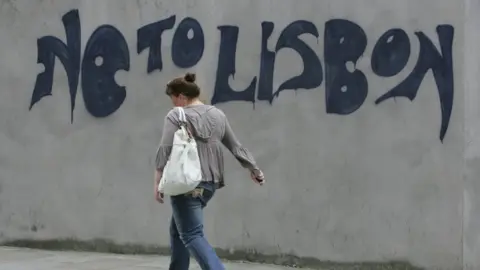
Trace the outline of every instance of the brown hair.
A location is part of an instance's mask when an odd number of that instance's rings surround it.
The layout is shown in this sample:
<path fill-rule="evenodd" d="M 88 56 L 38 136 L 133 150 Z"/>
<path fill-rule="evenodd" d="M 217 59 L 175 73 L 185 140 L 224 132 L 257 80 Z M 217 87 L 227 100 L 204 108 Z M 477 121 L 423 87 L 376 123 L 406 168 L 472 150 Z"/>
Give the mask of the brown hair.
<path fill-rule="evenodd" d="M 200 90 L 199 86 L 195 82 L 196 78 L 196 74 L 192 73 L 186 73 L 185 76 L 176 78 L 171 81 L 167 84 L 166 94 L 169 96 L 173 96 L 177 97 L 181 94 L 190 99 L 198 98 L 200 95 Z"/>

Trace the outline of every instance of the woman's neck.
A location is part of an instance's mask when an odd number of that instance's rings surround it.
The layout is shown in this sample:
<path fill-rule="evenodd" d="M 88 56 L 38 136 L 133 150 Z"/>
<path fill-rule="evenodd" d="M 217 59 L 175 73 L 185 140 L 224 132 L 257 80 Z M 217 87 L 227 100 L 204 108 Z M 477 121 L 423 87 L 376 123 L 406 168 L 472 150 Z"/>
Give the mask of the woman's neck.
<path fill-rule="evenodd" d="M 187 105 L 186 103 L 185 106 L 196 105 L 201 105 L 204 103 L 202 102 L 197 98 L 192 100 L 188 102 L 187 101 Z"/>

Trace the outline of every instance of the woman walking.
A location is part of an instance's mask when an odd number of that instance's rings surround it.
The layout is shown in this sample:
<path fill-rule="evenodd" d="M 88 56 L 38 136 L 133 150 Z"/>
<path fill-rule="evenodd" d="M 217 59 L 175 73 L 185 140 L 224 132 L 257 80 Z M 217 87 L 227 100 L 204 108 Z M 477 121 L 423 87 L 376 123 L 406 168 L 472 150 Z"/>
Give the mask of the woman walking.
<path fill-rule="evenodd" d="M 224 186 L 224 166 L 222 145 L 226 147 L 235 157 L 243 167 L 249 170 L 253 180 L 261 186 L 264 182 L 264 175 L 257 165 L 250 152 L 240 144 L 233 132 L 225 115 L 222 111 L 213 106 L 204 104 L 199 100 L 200 88 L 195 82 L 195 74 L 188 73 L 183 77 L 175 78 L 167 84 L 166 93 L 171 99 L 174 107 L 183 107 L 187 120 L 187 127 L 197 144 L 203 179 L 196 189 L 186 194 L 171 196 L 172 216 L 170 226 L 170 235 L 171 255 L 170 270 L 188 270 L 190 261 L 190 254 L 194 257 L 203 270 L 216 270 L 225 269 L 214 250 L 204 237 L 203 228 L 203 210 L 216 191 Z M 178 110 L 172 109 L 165 118 L 162 136 L 156 156 L 155 185 L 154 184 L 155 197 L 158 202 L 163 203 L 164 197 L 158 190 L 158 185 L 164 168 L 171 153 L 174 134 L 180 127 Z"/>

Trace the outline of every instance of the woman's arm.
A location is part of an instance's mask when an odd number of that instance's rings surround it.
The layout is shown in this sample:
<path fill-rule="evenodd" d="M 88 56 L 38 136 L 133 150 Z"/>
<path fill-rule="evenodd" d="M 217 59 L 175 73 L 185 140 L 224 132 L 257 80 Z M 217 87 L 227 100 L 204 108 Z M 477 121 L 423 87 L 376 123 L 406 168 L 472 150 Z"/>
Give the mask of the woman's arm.
<path fill-rule="evenodd" d="M 222 143 L 226 146 L 243 167 L 249 169 L 254 175 L 260 177 L 264 177 L 261 171 L 257 165 L 255 160 L 253 156 L 248 149 L 242 146 L 238 139 L 236 137 L 227 119 L 225 119 L 226 123 L 225 124 L 225 131 L 224 135 L 222 139 Z"/>
<path fill-rule="evenodd" d="M 169 158 L 172 149 L 174 136 L 175 132 L 179 129 L 173 117 L 173 111 L 170 111 L 165 118 L 163 127 L 162 136 L 159 145 L 157 149 L 155 162 L 156 170 L 162 172 Z"/>

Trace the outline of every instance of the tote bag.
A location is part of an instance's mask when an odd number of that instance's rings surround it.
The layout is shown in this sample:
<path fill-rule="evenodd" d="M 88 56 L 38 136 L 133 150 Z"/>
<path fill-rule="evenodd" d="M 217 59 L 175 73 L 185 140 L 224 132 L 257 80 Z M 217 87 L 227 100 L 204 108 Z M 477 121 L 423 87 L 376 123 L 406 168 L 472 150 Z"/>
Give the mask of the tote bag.
<path fill-rule="evenodd" d="M 192 135 L 188 130 L 187 125 L 187 121 L 185 113 L 182 107 L 177 107 L 174 109 L 178 110 L 180 123 L 180 127 L 174 134 L 173 144 L 170 156 L 163 171 L 161 179 L 159 183 L 158 190 L 166 195 L 174 196 L 187 193 L 195 189 L 202 180 L 202 174 L 199 156 L 196 142 Z"/>

